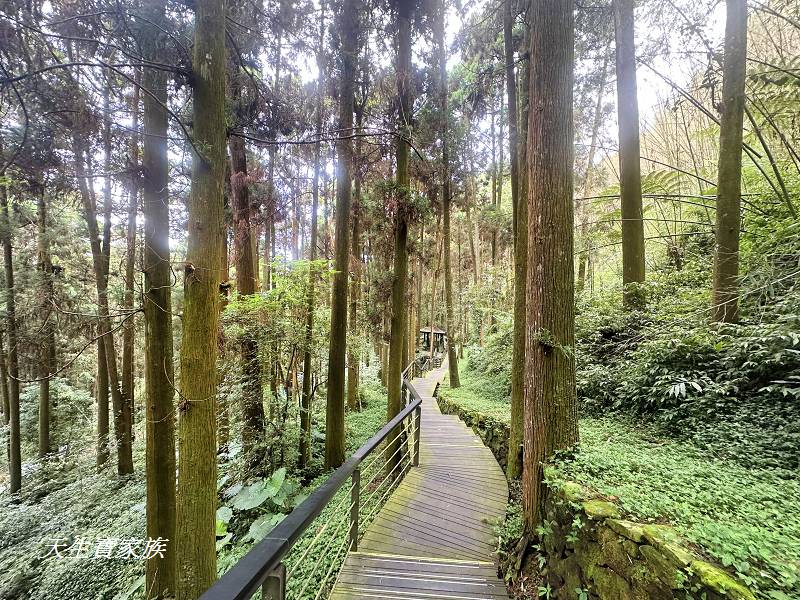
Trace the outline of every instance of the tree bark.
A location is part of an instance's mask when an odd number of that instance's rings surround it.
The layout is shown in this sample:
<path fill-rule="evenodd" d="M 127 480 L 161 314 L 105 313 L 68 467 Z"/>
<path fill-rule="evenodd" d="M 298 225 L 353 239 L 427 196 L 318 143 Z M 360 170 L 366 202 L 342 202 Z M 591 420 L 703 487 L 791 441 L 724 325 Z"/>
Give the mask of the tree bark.
<path fill-rule="evenodd" d="M 588 238 L 588 225 L 589 215 L 587 198 L 590 192 L 594 158 L 602 119 L 602 111 L 610 52 L 610 48 L 607 47 L 604 56 L 599 86 L 593 119 L 591 137 L 583 183 L 582 198 L 579 202 L 580 218 L 581 219 L 579 240 L 580 250 L 579 256 L 578 279 L 576 286 L 577 292 L 581 292 L 584 288 L 585 284 L 587 267 L 589 263 L 590 244 Z"/>
<path fill-rule="evenodd" d="M 4 260 L 6 311 L 6 331 L 8 338 L 8 351 L 7 355 L 9 382 L 9 492 L 13 494 L 19 491 L 22 483 L 21 466 L 20 394 L 18 360 L 18 346 L 13 259 L 13 232 L 8 204 L 7 186 L 0 181 L 0 209 L 2 209 L 2 241 Z"/>
<path fill-rule="evenodd" d="M 398 134 L 396 138 L 396 183 L 397 205 L 394 228 L 394 275 L 391 298 L 391 316 L 387 386 L 388 390 L 387 421 L 395 417 L 401 410 L 401 378 L 404 365 L 402 364 L 406 326 L 406 292 L 408 272 L 408 224 L 406 212 L 410 194 L 408 164 L 410 147 L 407 141 L 410 135 L 410 128 L 412 99 L 411 62 L 411 19 L 413 11 L 413 0 L 396 0 L 395 5 L 397 12 L 397 54 L 396 71 L 398 102 Z M 396 441 L 387 448 L 387 456 L 397 458 L 400 441 Z M 390 473 L 396 464 L 393 458 L 387 468 Z M 389 439 L 397 438 L 397 432 L 391 432 Z"/>
<path fill-rule="evenodd" d="M 234 249 L 238 295 L 243 301 L 256 293 L 256 276 L 252 242 L 251 203 L 249 188 L 245 143 L 243 138 L 232 134 L 229 141 L 231 164 L 230 184 L 233 206 Z M 257 444 L 262 440 L 265 429 L 265 420 L 261 379 L 261 371 L 258 353 L 257 330 L 251 325 L 245 325 L 241 340 L 241 354 L 243 387 L 242 410 L 242 433 L 243 449 L 248 470 L 255 468 L 260 459 L 254 454 Z M 232 84 L 231 89 L 237 100 L 241 90 L 239 84 Z"/>
<path fill-rule="evenodd" d="M 177 577 L 176 600 L 193 600 L 205 591 L 216 578 L 215 517 L 217 506 L 217 474 L 216 453 L 217 339 L 219 316 L 219 293 L 222 240 L 224 229 L 224 191 L 226 134 L 225 113 L 225 3 L 221 0 L 196 0 L 195 5 L 195 30 L 193 64 L 193 130 L 195 146 L 203 153 L 193 155 L 191 192 L 188 203 L 188 242 L 186 263 L 184 267 L 184 303 L 179 412 L 179 474 L 177 498 Z"/>
<path fill-rule="evenodd" d="M 44 186 L 37 190 L 37 205 L 38 235 L 37 239 L 38 253 L 38 263 L 41 280 L 41 308 L 44 321 L 40 330 L 40 335 L 42 342 L 40 347 L 39 382 L 39 458 L 45 457 L 51 450 L 50 430 L 51 412 L 50 385 L 50 377 L 55 365 L 55 329 L 51 319 L 54 297 L 53 272 L 47 223 L 48 217 L 44 194 Z"/>
<path fill-rule="evenodd" d="M 301 431 L 299 448 L 301 467 L 307 467 L 311 458 L 311 421 L 312 399 L 312 360 L 313 328 L 315 304 L 315 293 L 316 273 L 313 264 L 317 257 L 318 217 L 321 163 L 321 144 L 319 140 L 322 132 L 325 71 L 324 43 L 325 35 L 325 14 L 326 2 L 322 0 L 317 58 L 318 74 L 315 122 L 316 140 L 314 147 L 314 173 L 312 187 L 312 206 L 309 259 L 311 264 L 309 268 L 309 278 L 306 305 L 306 321 L 300 418 Z"/>
<path fill-rule="evenodd" d="M 514 242 L 514 320 L 511 377 L 511 412 L 507 474 L 509 479 L 518 479 L 522 474 L 523 458 L 525 373 L 526 318 L 527 268 L 528 204 L 527 169 L 528 93 L 530 77 L 529 62 L 524 62 L 521 73 L 521 114 L 520 123 L 523 135 L 519 136 L 510 128 L 510 136 L 518 136 L 517 143 L 512 148 L 512 198 L 517 194 L 513 204 Z M 518 164 L 516 190 L 513 168 L 515 148 L 519 148 L 516 160 Z M 530 42 L 530 27 L 526 26 L 524 37 L 524 45 L 526 52 Z M 506 0 L 506 23 L 510 20 L 510 0 Z M 513 51 L 511 56 L 506 56 L 507 65 L 513 61 Z M 513 103 L 509 100 L 509 113 Z M 505 28 L 510 30 L 510 22 Z M 512 33 L 507 31 L 506 38 Z M 517 102 L 514 98 L 515 111 Z"/>
<path fill-rule="evenodd" d="M 98 300 L 98 333 L 101 337 L 104 357 L 108 375 L 114 420 L 115 437 L 117 448 L 117 470 L 120 475 L 133 473 L 131 430 L 127 427 L 130 423 L 129 406 L 125 406 L 123 399 L 117 364 L 117 356 L 109 314 L 107 286 L 108 273 L 98 225 L 96 204 L 89 189 L 86 176 L 84 159 L 85 143 L 78 125 L 73 131 L 72 141 L 76 176 L 89 236 Z"/>
<path fill-rule="evenodd" d="M 737 322 L 739 318 L 739 244 L 740 234 L 742 137 L 745 96 L 746 61 L 747 53 L 747 5 L 745 0 L 727 0 L 723 72 L 723 105 L 720 123 L 720 138 L 716 222 L 716 243 L 714 265 L 713 298 L 713 320 L 719 322 Z"/>
<path fill-rule="evenodd" d="M 96 387 L 97 423 L 96 463 L 99 468 L 106 463 L 110 455 L 109 446 L 109 389 L 108 372 L 105 360 L 105 350 L 102 338 L 97 341 L 97 382 Z"/>
<path fill-rule="evenodd" d="M 332 288 L 331 321 L 328 367 L 325 462 L 326 468 L 336 468 L 344 462 L 345 440 L 344 420 L 345 398 L 345 372 L 347 333 L 347 302 L 350 244 L 350 223 L 353 165 L 353 148 L 352 139 L 342 135 L 336 142 L 337 158 L 336 193 L 335 250 L 334 274 Z M 357 6 L 355 0 L 347 0 L 342 6 L 337 29 L 341 37 L 341 69 L 338 131 L 352 131 L 358 28 Z"/>
<path fill-rule="evenodd" d="M 129 198 L 126 240 L 125 286 L 123 298 L 123 308 L 125 312 L 133 311 L 134 301 L 134 283 L 139 185 L 138 173 L 131 177 L 129 184 Z M 135 317 L 127 318 L 123 327 L 122 386 L 123 396 L 129 400 L 132 407 L 134 403 L 134 351 Z M 141 79 L 140 71 L 136 70 L 135 79 L 136 83 L 133 87 L 133 94 L 131 103 L 132 113 L 132 131 L 138 132 L 139 126 L 139 113 L 140 91 L 138 85 Z M 130 166 L 138 169 L 139 161 L 139 138 L 138 133 L 131 135 L 130 152 Z"/>
<path fill-rule="evenodd" d="M 447 50 L 444 33 L 446 17 L 447 0 L 442 0 L 436 25 L 437 44 L 439 48 L 439 82 L 442 154 L 441 159 L 442 193 L 443 255 L 445 299 L 445 317 L 448 340 L 448 356 L 449 386 L 454 389 L 460 387 L 456 342 L 458 338 L 453 307 L 453 292 L 451 262 L 451 239 L 450 216 L 451 190 L 449 155 L 448 123 L 449 117 L 448 95 Z"/>
<path fill-rule="evenodd" d="M 173 274 L 170 262 L 168 127 L 168 115 L 165 108 L 168 102 L 167 73 L 156 69 L 144 69 L 142 77 L 143 87 L 150 92 L 143 96 L 143 157 L 142 202 L 144 220 L 143 271 L 143 287 L 142 300 L 145 329 L 145 397 L 147 495 L 146 504 L 148 537 L 171 539 L 163 558 L 155 556 L 148 560 L 146 572 L 146 586 L 154 598 L 165 598 L 174 594 L 176 583 L 176 473 L 174 390 L 174 359 L 171 292 Z M 154 25 L 143 30 L 143 55 L 150 60 L 157 60 L 168 44 L 166 36 Z M 166 0 L 149 0 L 143 6 L 146 18 L 156 25 L 165 23 Z"/>
<path fill-rule="evenodd" d="M 527 532 L 533 534 L 541 519 L 543 464 L 557 450 L 570 447 L 578 441 L 574 354 L 573 173 L 573 126 L 572 111 L 574 22 L 572 1 L 533 0 L 532 11 L 530 90 L 530 105 L 527 164 L 529 188 L 528 195 L 528 272 L 524 454 L 522 486 L 524 521 Z"/>
<path fill-rule="evenodd" d="M 636 290 L 636 285 L 645 281 L 645 256 L 640 164 L 640 145 L 634 31 L 634 0 L 613 0 L 615 23 L 616 43 L 617 102 L 619 137 L 619 159 L 622 227 L 623 293 L 623 301 L 626 307 L 633 308 L 642 304 L 643 300 L 640 290 Z"/>

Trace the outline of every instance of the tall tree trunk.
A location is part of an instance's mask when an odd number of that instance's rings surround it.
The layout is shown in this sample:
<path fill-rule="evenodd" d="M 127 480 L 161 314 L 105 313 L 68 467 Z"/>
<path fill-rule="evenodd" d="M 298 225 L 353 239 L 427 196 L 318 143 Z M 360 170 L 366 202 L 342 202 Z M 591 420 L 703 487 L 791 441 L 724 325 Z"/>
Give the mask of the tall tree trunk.
<path fill-rule="evenodd" d="M 716 245 L 714 265 L 713 304 L 713 320 L 720 322 L 737 322 L 739 317 L 738 299 L 739 295 L 739 246 L 740 230 L 742 135 L 745 100 L 745 86 L 747 47 L 747 4 L 745 0 L 727 0 L 723 74 L 723 106 L 720 125 L 720 137 L 716 223 Z"/>
<path fill-rule="evenodd" d="M 18 360 L 18 344 L 15 302 L 16 291 L 14 281 L 12 229 L 8 202 L 7 185 L 0 181 L 0 209 L 2 209 L 2 240 L 4 260 L 6 311 L 6 330 L 8 341 L 9 408 L 9 491 L 13 494 L 21 489 L 22 480 L 21 475 L 20 396 Z"/>
<path fill-rule="evenodd" d="M 143 98 L 143 162 L 142 199 L 144 221 L 143 272 L 144 277 L 142 299 L 145 328 L 145 395 L 147 498 L 147 536 L 154 539 L 159 537 L 171 540 L 163 557 L 155 556 L 147 561 L 146 586 L 153 598 L 164 598 L 173 595 L 176 587 L 176 474 L 172 306 L 171 298 L 172 282 L 169 241 L 170 232 L 169 219 L 168 115 L 165 108 L 168 102 L 167 73 L 156 69 L 144 69 L 142 78 L 143 86 L 148 91 Z M 155 26 L 144 30 L 143 54 L 149 60 L 157 60 L 169 42 L 158 27 L 165 22 L 165 0 L 150 0 L 144 4 L 145 15 Z"/>
<path fill-rule="evenodd" d="M 277 146 L 273 144 L 268 147 L 268 196 L 265 208 L 265 219 L 264 258 L 263 291 L 269 291 L 273 286 L 273 271 L 271 262 L 275 257 L 275 217 L 277 210 L 277 199 L 275 191 L 275 165 L 277 150 Z M 278 24 L 277 53 L 275 68 L 275 79 L 273 85 L 273 94 L 277 99 L 279 92 L 282 61 L 282 24 Z M 283 3 L 279 2 L 281 14 L 283 9 Z M 273 114 L 273 119 L 277 115 Z"/>
<path fill-rule="evenodd" d="M 253 230 L 251 222 L 251 202 L 250 198 L 245 145 L 243 138 L 232 134 L 229 141 L 231 164 L 230 186 L 233 203 L 233 238 L 238 296 L 244 300 L 256 293 L 256 276 L 251 235 Z M 257 329 L 251 325 L 245 325 L 241 338 L 241 352 L 243 388 L 242 411 L 242 441 L 248 469 L 254 469 L 259 461 L 254 453 L 256 446 L 263 437 L 265 420 L 261 379 L 261 371 L 258 352 Z M 241 90 L 240 85 L 234 82 L 231 86 L 233 95 L 237 100 Z"/>
<path fill-rule="evenodd" d="M 109 392 L 108 371 L 105 359 L 105 350 L 102 338 L 97 340 L 97 380 L 96 389 L 97 423 L 96 463 L 99 468 L 106 463 L 109 457 Z"/>
<path fill-rule="evenodd" d="M 50 428 L 51 407 L 50 390 L 50 377 L 54 369 L 55 359 L 55 331 L 51 316 L 53 309 L 54 294 L 52 262 L 51 258 L 49 234 L 47 224 L 48 219 L 44 193 L 44 185 L 37 190 L 37 206 L 38 234 L 37 238 L 38 254 L 38 263 L 41 279 L 41 308 L 44 321 L 40 331 L 42 341 L 40 349 L 39 378 L 39 458 L 43 457 L 51 451 Z"/>
<path fill-rule="evenodd" d="M 526 349 L 527 259 L 528 214 L 527 157 L 528 107 L 528 93 L 530 77 L 529 61 L 522 66 L 521 76 L 520 123 L 522 136 L 518 135 L 510 123 L 510 137 L 516 138 L 516 143 L 511 146 L 514 250 L 514 316 L 513 343 L 511 374 L 511 414 L 507 473 L 508 479 L 517 479 L 522 475 L 523 465 L 524 410 Z M 507 74 L 507 81 L 513 77 L 513 50 L 510 46 L 513 18 L 511 11 L 511 0 L 505 0 L 504 36 L 506 43 L 506 64 L 511 66 L 511 72 Z M 509 86 L 509 113 L 517 112 L 516 92 L 512 103 L 511 89 Z M 530 41 L 530 27 L 526 26 L 524 36 L 524 47 L 528 49 Z M 518 166 L 516 178 L 513 165 L 516 161 Z"/>
<path fill-rule="evenodd" d="M 7 360 L 4 341 L 5 335 L 5 331 L 0 331 L 0 396 L 2 396 L 2 413 L 3 417 L 2 422 L 4 425 L 8 426 L 10 422 L 10 398 Z"/>
<path fill-rule="evenodd" d="M 117 470 L 120 475 L 128 474 L 133 472 L 131 432 L 127 427 L 130 423 L 123 400 L 117 364 L 117 356 L 109 313 L 107 286 L 108 275 L 105 256 L 101 242 L 101 237 L 98 225 L 96 203 L 88 187 L 84 160 L 85 144 L 79 123 L 73 131 L 73 149 L 76 176 L 89 236 L 97 290 L 99 315 L 98 332 L 101 337 L 106 368 L 108 375 L 114 421 L 115 438 L 117 449 Z"/>
<path fill-rule="evenodd" d="M 574 353 L 573 170 L 573 126 L 572 111 L 574 22 L 572 1 L 534 0 L 532 6 L 530 93 L 530 105 L 538 108 L 529 113 L 528 154 L 528 273 L 524 458 L 522 483 L 524 520 L 527 531 L 532 534 L 541 520 L 543 464 L 555 451 L 573 446 L 578 440 Z"/>
<path fill-rule="evenodd" d="M 309 259 L 311 263 L 309 270 L 309 278 L 306 305 L 306 321 L 300 420 L 301 435 L 299 452 L 301 466 L 305 467 L 309 464 L 311 456 L 311 420 L 312 398 L 312 359 L 313 327 L 315 304 L 315 290 L 316 274 L 313 264 L 317 257 L 318 217 L 321 165 L 321 144 L 319 140 L 322 132 L 325 71 L 324 41 L 325 37 L 325 14 L 326 2 L 322 0 L 321 7 L 319 38 L 317 52 L 317 61 L 318 73 L 315 122 L 316 140 L 314 147 L 314 171 L 312 187 L 312 206 Z"/>
<path fill-rule="evenodd" d="M 205 591 L 216 578 L 215 517 L 217 506 L 217 475 L 216 454 L 217 338 L 219 315 L 219 293 L 222 238 L 224 230 L 224 192 L 226 132 L 225 117 L 225 7 L 223 0 L 196 0 L 195 11 L 193 102 L 194 142 L 203 155 L 194 154 L 192 164 L 192 183 L 188 206 L 188 236 L 187 261 L 184 268 L 184 291 L 183 340 L 181 346 L 181 365 L 178 439 L 179 455 L 176 540 L 177 560 L 176 600 L 193 600 Z"/>
<path fill-rule="evenodd" d="M 336 192 L 335 253 L 334 273 L 332 288 L 331 321 L 328 368 L 325 461 L 326 468 L 336 468 L 344 462 L 345 440 L 344 420 L 345 398 L 345 368 L 347 333 L 347 302 L 350 244 L 350 222 L 353 164 L 353 140 L 346 134 L 353 129 L 353 115 L 357 40 L 359 27 L 356 0 L 346 0 L 339 15 L 338 31 L 341 37 L 341 71 L 338 127 L 341 134 L 336 143 L 337 157 Z"/>
<path fill-rule="evenodd" d="M 137 171 L 130 177 L 129 188 L 129 198 L 126 240 L 125 286 L 123 298 L 123 309 L 127 313 L 133 310 L 134 300 L 134 282 L 139 186 L 139 176 Z M 135 317 L 127 318 L 123 327 L 122 386 L 123 396 L 129 400 L 132 407 L 134 403 L 134 353 Z M 129 164 L 131 168 L 138 169 L 139 163 L 139 112 L 140 92 L 139 85 L 141 77 L 140 72 L 137 68 L 131 103 L 132 113 L 132 128 L 135 133 L 131 136 Z"/>
<path fill-rule="evenodd" d="M 602 118 L 602 111 L 610 52 L 610 48 L 607 47 L 604 56 L 599 86 L 593 119 L 591 136 L 583 184 L 582 198 L 579 202 L 580 220 L 581 218 L 579 242 L 580 246 L 577 291 L 580 292 L 585 288 L 586 271 L 589 260 L 588 222 L 589 218 L 588 203 L 587 198 L 591 189 L 591 176 L 593 172 L 593 164 Z"/>
<path fill-rule="evenodd" d="M 634 30 L 634 0 L 613 0 L 615 23 L 616 43 L 617 102 L 619 137 L 619 158 L 622 226 L 623 300 L 626 307 L 631 308 L 641 305 L 643 301 L 640 291 L 634 285 L 645 281 L 645 256 L 640 164 L 640 147 Z"/>
<path fill-rule="evenodd" d="M 357 313 L 360 294 L 361 276 L 360 208 L 361 190 L 361 177 L 356 173 L 355 184 L 355 193 L 354 197 L 355 203 L 352 221 L 352 250 L 353 274 L 351 283 L 349 324 L 352 340 L 357 334 Z M 349 344 L 348 351 L 347 403 L 349 409 L 357 410 L 359 406 L 358 395 L 360 364 L 360 354 L 357 345 Z M 357 142 L 356 157 L 360 157 L 361 144 Z"/>
<path fill-rule="evenodd" d="M 401 411 L 401 379 L 403 368 L 404 333 L 406 329 L 406 295 L 408 264 L 408 225 L 405 208 L 409 201 L 410 191 L 408 165 L 410 147 L 407 140 L 410 136 L 410 128 L 412 99 L 411 62 L 411 19 L 414 5 L 413 0 L 396 0 L 395 5 L 397 12 L 397 54 L 396 71 L 398 102 L 398 134 L 396 138 L 396 178 L 397 208 L 394 227 L 395 231 L 394 274 L 391 298 L 391 316 L 387 385 L 388 391 L 387 420 L 391 419 Z M 396 457 L 400 442 L 396 441 L 387 448 L 387 456 Z M 390 473 L 395 463 L 393 458 L 388 466 Z M 390 439 L 397 438 L 396 432 L 391 432 Z"/>
<path fill-rule="evenodd" d="M 442 180 L 443 254 L 445 301 L 445 317 L 448 340 L 448 354 L 449 386 L 454 389 L 460 387 L 456 342 L 458 338 L 455 323 L 455 317 L 453 309 L 453 292 L 451 262 L 451 239 L 450 216 L 451 189 L 449 155 L 448 122 L 449 117 L 448 98 L 447 50 L 444 31 L 446 18 L 447 0 L 442 0 L 436 25 L 437 43 L 439 47 L 439 61 L 441 129 L 442 151 L 441 162 Z"/>

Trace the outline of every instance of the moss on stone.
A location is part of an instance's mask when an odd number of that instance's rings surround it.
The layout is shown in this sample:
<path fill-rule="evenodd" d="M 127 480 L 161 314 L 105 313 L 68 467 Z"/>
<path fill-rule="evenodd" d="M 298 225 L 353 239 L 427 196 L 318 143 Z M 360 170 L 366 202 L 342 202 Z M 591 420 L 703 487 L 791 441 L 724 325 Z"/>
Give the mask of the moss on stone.
<path fill-rule="evenodd" d="M 685 578 L 679 572 L 679 568 L 670 560 L 660 553 L 655 547 L 646 544 L 639 547 L 641 553 L 645 558 L 649 567 L 661 582 L 673 589 L 680 589 Z"/>
<path fill-rule="evenodd" d="M 583 490 L 580 484 L 573 482 L 568 481 L 562 484 L 561 489 L 563 495 L 566 500 L 570 502 L 579 502 L 583 497 Z"/>
<path fill-rule="evenodd" d="M 613 503 L 599 499 L 591 499 L 583 502 L 582 505 L 584 511 L 586 515 L 593 519 L 598 520 L 609 518 L 618 518 L 620 515 L 619 510 Z"/>
<path fill-rule="evenodd" d="M 653 524 L 648 524 L 642 526 L 643 536 L 654 547 L 659 548 L 668 543 L 680 545 L 680 537 L 672 527 L 667 525 Z"/>
<path fill-rule="evenodd" d="M 734 600 L 756 600 L 752 592 L 738 582 L 725 571 L 705 561 L 699 560 L 695 560 L 690 563 L 690 569 L 699 579 L 702 585 L 706 586 L 712 590 Z"/>
<path fill-rule="evenodd" d="M 602 567 L 598 567 L 592 570 L 592 581 L 594 585 L 594 590 L 601 600 L 633 600 L 633 596 L 631 587 L 628 581 L 610 569 Z"/>
<path fill-rule="evenodd" d="M 641 524 L 626 520 L 620 519 L 607 519 L 606 524 L 614 531 L 618 534 L 623 536 L 632 541 L 638 543 L 643 541 L 643 527 Z"/>

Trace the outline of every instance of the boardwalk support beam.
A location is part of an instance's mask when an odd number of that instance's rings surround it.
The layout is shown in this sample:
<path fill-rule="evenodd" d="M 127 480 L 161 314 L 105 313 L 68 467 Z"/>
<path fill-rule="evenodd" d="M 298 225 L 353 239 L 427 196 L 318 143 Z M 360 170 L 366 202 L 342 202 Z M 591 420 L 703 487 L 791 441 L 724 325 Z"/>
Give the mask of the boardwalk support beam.
<path fill-rule="evenodd" d="M 416 431 L 414 439 L 414 444 L 413 461 L 412 466 L 416 467 L 419 466 L 420 441 L 421 435 L 421 406 L 418 406 L 414 413 L 415 429 Z"/>

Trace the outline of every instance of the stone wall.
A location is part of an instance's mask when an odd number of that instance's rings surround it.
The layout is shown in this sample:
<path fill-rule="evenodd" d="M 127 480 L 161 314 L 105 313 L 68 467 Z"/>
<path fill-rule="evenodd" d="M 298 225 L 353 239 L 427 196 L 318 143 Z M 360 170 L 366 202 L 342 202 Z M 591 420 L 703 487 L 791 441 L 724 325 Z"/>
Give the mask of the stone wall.
<path fill-rule="evenodd" d="M 545 517 L 547 522 L 541 542 L 546 558 L 543 575 L 553 592 L 553 597 L 560 599 L 639 600 L 699 599 L 710 600 L 755 600 L 754 595 L 724 570 L 701 558 L 700 554 L 684 542 L 669 525 L 639 523 L 622 518 L 620 508 L 573 482 L 557 481 L 555 472 L 548 468 L 546 475 Z M 509 437 L 507 424 L 461 407 L 442 397 L 438 399 L 442 412 L 457 415 L 479 435 L 505 469 Z"/>

